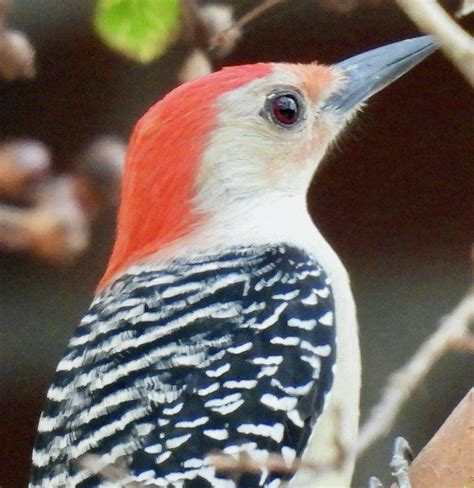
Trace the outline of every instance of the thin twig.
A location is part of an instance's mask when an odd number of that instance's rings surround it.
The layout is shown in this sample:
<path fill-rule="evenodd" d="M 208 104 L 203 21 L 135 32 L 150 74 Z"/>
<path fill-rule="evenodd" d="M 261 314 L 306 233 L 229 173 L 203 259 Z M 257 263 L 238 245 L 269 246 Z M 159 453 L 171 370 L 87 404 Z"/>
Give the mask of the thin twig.
<path fill-rule="evenodd" d="M 474 13 L 474 1 L 472 0 L 463 0 L 463 2 L 461 6 L 455 14 L 455 15 L 458 19 L 471 14 Z"/>
<path fill-rule="evenodd" d="M 241 33 L 242 28 L 278 4 L 283 2 L 286 0 L 263 0 L 262 2 L 234 22 L 230 27 L 219 32 L 212 38 L 209 44 L 210 51 L 213 52 L 219 49 L 219 46 L 228 44 L 227 37 L 235 38 L 235 32 Z"/>
<path fill-rule="evenodd" d="M 440 42 L 440 46 L 446 55 L 456 66 L 470 84 L 474 87 L 474 38 L 461 28 L 435 0 L 396 0 L 399 6 L 416 25 L 424 32 L 432 35 Z"/>
<path fill-rule="evenodd" d="M 272 8 L 276 5 L 286 0 L 264 0 L 264 1 L 248 12 L 235 22 L 232 28 L 242 28 L 260 16 L 268 10 Z"/>
<path fill-rule="evenodd" d="M 341 451 L 341 455 L 333 462 L 321 464 L 305 460 L 297 457 L 292 463 L 288 464 L 282 456 L 275 453 L 269 455 L 265 461 L 260 460 L 252 457 L 252 451 L 243 453 L 237 458 L 233 456 L 225 454 L 217 453 L 209 455 L 207 459 L 210 464 L 219 472 L 227 474 L 259 474 L 263 468 L 272 473 L 277 473 L 283 475 L 291 475 L 300 470 L 309 470 L 318 475 L 324 473 L 332 471 L 336 469 L 340 469 L 345 459 L 345 451 Z"/>
<path fill-rule="evenodd" d="M 457 350 L 461 352 L 465 352 L 474 354 L 474 334 L 469 334 L 468 336 L 454 340 L 452 344 L 453 349 Z"/>
<path fill-rule="evenodd" d="M 357 445 L 357 455 L 359 456 L 389 429 L 407 399 L 440 357 L 449 349 L 454 347 L 459 348 L 459 342 L 471 337 L 469 331 L 470 324 L 474 321 L 474 291 L 471 291 L 448 316 L 444 318 L 436 332 L 423 343 L 409 362 L 390 377 L 381 400 L 371 411 L 368 419 L 361 429 Z"/>

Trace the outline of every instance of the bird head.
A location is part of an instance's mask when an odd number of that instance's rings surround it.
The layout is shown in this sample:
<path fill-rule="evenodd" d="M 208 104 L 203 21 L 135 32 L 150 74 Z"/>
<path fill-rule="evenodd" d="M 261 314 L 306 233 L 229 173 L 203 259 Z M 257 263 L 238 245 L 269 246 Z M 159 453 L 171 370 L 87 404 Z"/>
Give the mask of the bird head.
<path fill-rule="evenodd" d="M 296 208 L 306 209 L 306 193 L 312 178 L 329 145 L 366 100 L 417 64 L 436 49 L 432 39 L 428 36 L 400 42 L 364 53 L 332 66 L 317 64 L 260 63 L 226 68 L 178 87 L 151 108 L 139 121 L 133 133 L 127 152 L 116 240 L 109 266 L 99 286 L 100 291 L 113 277 L 130 266 L 180 244 L 200 242 L 210 244 L 217 234 L 223 242 L 234 232 L 243 239 L 261 234 L 261 240 L 269 239 L 261 229 L 285 225 L 283 214 L 288 217 L 287 228 L 296 216 Z"/>

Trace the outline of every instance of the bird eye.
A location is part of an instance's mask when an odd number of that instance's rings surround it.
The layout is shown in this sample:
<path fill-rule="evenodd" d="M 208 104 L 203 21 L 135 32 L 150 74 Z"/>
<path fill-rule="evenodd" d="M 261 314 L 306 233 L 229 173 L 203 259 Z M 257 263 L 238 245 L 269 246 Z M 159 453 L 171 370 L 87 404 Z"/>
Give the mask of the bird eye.
<path fill-rule="evenodd" d="M 301 120 L 302 110 L 300 98 L 296 93 L 286 92 L 278 92 L 280 93 L 275 93 L 269 96 L 267 100 L 267 106 L 266 108 L 272 120 L 279 125 L 285 127 L 291 127 L 298 123 Z"/>

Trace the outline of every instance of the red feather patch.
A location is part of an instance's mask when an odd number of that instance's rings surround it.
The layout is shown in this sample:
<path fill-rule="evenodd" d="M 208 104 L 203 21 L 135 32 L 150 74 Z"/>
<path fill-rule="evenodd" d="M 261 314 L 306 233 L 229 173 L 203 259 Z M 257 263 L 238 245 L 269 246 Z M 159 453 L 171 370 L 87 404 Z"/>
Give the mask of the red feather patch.
<path fill-rule="evenodd" d="M 213 103 L 216 98 L 253 80 L 268 75 L 272 70 L 272 64 L 260 63 L 259 64 L 230 67 L 182 85 L 171 92 L 162 100 L 153 106 L 140 120 L 134 130 L 126 157 L 121 204 L 118 217 L 117 236 L 108 267 L 98 287 L 98 291 L 102 290 L 117 273 L 186 234 L 190 228 L 200 217 L 193 212 L 191 201 L 194 194 L 194 185 L 202 154 L 208 138 L 216 123 L 217 111 Z"/>

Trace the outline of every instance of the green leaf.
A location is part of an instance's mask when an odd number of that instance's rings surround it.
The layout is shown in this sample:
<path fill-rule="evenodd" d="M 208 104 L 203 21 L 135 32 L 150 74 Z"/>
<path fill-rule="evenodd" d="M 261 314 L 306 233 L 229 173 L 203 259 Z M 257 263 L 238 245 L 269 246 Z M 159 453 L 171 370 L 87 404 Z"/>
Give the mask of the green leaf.
<path fill-rule="evenodd" d="M 94 22 L 96 30 L 105 43 L 114 49 L 142 63 L 147 63 L 162 55 L 177 33 L 180 13 L 179 0 L 98 0 L 96 10 Z"/>

